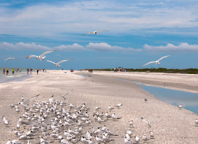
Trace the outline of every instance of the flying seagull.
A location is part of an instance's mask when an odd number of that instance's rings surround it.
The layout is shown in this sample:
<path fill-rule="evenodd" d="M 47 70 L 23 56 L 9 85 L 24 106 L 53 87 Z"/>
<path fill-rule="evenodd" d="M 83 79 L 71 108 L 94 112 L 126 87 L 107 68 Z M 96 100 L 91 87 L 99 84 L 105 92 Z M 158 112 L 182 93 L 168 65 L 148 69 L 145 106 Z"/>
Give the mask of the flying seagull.
<path fill-rule="evenodd" d="M 53 63 L 55 66 L 59 67 L 60 65 L 59 64 L 66 61 L 73 59 L 72 57 L 71 59 L 69 59 L 63 60 L 57 63 L 53 62 L 54 61 L 47 60 L 45 61 Z"/>
<path fill-rule="evenodd" d="M 25 58 L 37 57 L 36 58 L 36 59 L 45 60 L 43 59 L 47 56 L 44 56 L 45 54 L 50 53 L 58 50 L 53 50 L 51 51 L 47 51 L 43 53 L 39 56 L 35 55 L 30 55 Z"/>
<path fill-rule="evenodd" d="M 156 65 L 161 63 L 160 62 L 158 62 L 164 58 L 171 56 L 169 55 L 165 56 L 164 56 L 160 58 L 160 59 L 156 61 L 152 61 L 147 63 L 142 66 L 142 67 L 152 63 L 156 63 Z"/>
<path fill-rule="evenodd" d="M 11 57 L 10 57 L 6 59 L 5 58 L 4 62 L 8 60 L 15 59 L 17 58 Z"/>
<path fill-rule="evenodd" d="M 105 31 L 109 31 L 107 30 L 97 30 L 99 31 L 89 32 L 83 35 L 82 36 L 90 34 L 92 34 L 92 33 L 96 35 L 99 33 L 97 32 Z"/>
<path fill-rule="evenodd" d="M 154 119 L 150 122 L 146 121 L 143 117 L 141 117 L 142 121 L 146 122 L 147 123 L 149 128 L 151 128 L 151 123 L 152 123 L 158 118 L 161 116 L 159 116 L 155 119 Z"/>

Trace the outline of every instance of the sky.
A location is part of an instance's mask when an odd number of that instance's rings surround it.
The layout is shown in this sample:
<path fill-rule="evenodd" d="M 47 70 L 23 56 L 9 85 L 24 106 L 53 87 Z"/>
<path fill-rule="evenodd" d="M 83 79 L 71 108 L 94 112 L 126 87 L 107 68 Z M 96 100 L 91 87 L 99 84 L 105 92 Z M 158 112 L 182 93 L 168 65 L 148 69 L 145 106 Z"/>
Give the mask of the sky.
<path fill-rule="evenodd" d="M 128 68 L 176 68 L 180 69 L 187 68 L 198 68 L 198 0 L 141 0 L 137 1 L 133 0 L 66 0 L 36 0 L 32 1 L 28 0 L 0 0 L 0 67 L 18 68 L 63 69 L 72 69 L 76 70 L 89 68 L 93 69 L 121 67 Z M 58 50 L 53 52 L 46 54 L 46 58 L 42 61 L 34 57 L 30 58 L 25 58 L 30 55 L 41 55 L 45 51 Z M 148 62 L 157 60 L 166 55 L 171 55 L 161 60 L 159 65 L 151 64 L 141 67 Z M 56 63 L 62 60 L 74 58 L 73 59 L 62 63 L 57 67 L 46 60 L 52 61 Z M 93 34 L 83 35 L 89 32 L 93 32 L 99 30 L 108 30 L 106 31 L 100 31 L 97 35 Z M 17 60 L 12 60 L 3 61 L 9 57 L 15 57 Z"/>

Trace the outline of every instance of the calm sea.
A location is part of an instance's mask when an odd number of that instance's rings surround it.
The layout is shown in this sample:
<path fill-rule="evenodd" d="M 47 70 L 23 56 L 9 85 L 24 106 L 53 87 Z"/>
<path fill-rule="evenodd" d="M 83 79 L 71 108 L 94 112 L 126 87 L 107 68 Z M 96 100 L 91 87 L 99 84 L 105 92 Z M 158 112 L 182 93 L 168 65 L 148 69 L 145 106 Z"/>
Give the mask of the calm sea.
<path fill-rule="evenodd" d="M 24 79 L 31 77 L 30 75 L 27 75 L 27 70 L 23 68 L 19 68 L 19 70 L 17 73 L 15 68 L 14 70 L 15 70 L 14 74 L 12 74 L 12 68 L 8 68 L 0 67 L 0 83 L 2 83 L 12 81 L 22 81 Z M 4 70 L 8 69 L 9 71 L 8 75 L 4 74 L 3 73 L 3 69 L 6 69 Z"/>

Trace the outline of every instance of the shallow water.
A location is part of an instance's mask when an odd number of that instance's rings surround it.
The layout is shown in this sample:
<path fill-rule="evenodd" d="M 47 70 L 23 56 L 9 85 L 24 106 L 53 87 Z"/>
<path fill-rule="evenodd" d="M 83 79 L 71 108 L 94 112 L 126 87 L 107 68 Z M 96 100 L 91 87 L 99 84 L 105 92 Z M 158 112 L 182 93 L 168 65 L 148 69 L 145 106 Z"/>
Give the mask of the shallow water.
<path fill-rule="evenodd" d="M 82 75 L 81 76 L 87 77 L 91 77 L 93 76 L 86 75 Z"/>
<path fill-rule="evenodd" d="M 22 72 L 17 72 L 15 71 L 13 75 L 12 72 L 12 68 L 8 68 L 9 72 L 8 75 L 4 74 L 3 73 L 3 69 L 4 68 L 0 67 L 0 83 L 3 83 L 13 81 L 21 81 L 27 78 L 29 78 L 32 76 L 28 75 L 27 74 L 26 69 L 22 68 L 24 69 L 20 69 L 21 71 Z M 6 67 L 5 69 L 7 69 Z"/>
<path fill-rule="evenodd" d="M 197 114 L 198 114 L 198 93 L 192 93 L 183 91 L 175 90 L 170 89 L 166 88 L 151 86 L 149 86 L 139 82 L 133 81 L 122 79 L 118 79 L 116 80 L 128 81 L 132 82 L 138 85 L 143 86 L 141 88 L 146 91 L 153 95 L 157 98 L 165 102 L 175 106 L 180 106 L 178 105 L 183 104 L 183 108 L 184 108 Z"/>
<path fill-rule="evenodd" d="M 158 87 L 151 86 L 147 86 L 143 85 L 142 88 L 144 90 L 155 96 L 157 98 L 163 101 L 173 105 L 176 106 L 180 106 L 178 105 L 183 104 L 183 108 L 184 108 L 193 112 L 197 114 L 198 114 L 198 95 L 197 93 L 193 93 L 181 91 L 169 89 Z"/>

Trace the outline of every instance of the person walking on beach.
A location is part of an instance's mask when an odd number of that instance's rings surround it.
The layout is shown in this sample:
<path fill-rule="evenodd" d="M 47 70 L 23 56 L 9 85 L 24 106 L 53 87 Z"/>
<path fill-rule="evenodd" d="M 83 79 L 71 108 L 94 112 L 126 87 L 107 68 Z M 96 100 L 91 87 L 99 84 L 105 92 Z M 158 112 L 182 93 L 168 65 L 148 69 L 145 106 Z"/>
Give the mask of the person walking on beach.
<path fill-rule="evenodd" d="M 7 76 L 9 72 L 9 71 L 7 68 L 6 73 Z"/>
<path fill-rule="evenodd" d="M 12 67 L 12 74 L 14 74 L 14 69 Z"/>
<path fill-rule="evenodd" d="M 32 74 L 33 68 L 30 68 L 30 74 Z"/>
<path fill-rule="evenodd" d="M 3 74 L 5 74 L 5 69 L 3 69 Z"/>
<path fill-rule="evenodd" d="M 39 72 L 39 69 L 37 69 L 37 76 Z"/>
<path fill-rule="evenodd" d="M 29 74 L 29 68 L 27 68 L 27 74 Z"/>

